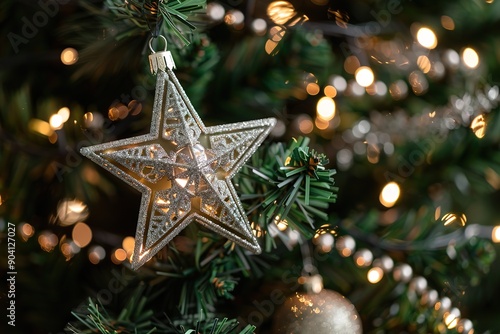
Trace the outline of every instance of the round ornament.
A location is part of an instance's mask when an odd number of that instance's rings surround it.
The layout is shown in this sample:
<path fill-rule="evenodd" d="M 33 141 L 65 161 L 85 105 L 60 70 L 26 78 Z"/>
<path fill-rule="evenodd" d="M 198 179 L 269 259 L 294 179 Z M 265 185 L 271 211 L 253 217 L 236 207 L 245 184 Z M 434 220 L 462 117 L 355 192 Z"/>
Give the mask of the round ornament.
<path fill-rule="evenodd" d="M 273 333 L 290 334 L 353 334 L 362 333 L 362 326 L 360 318 L 353 304 L 347 299 L 339 293 L 325 289 L 318 293 L 297 293 L 286 300 L 276 313 L 274 319 Z"/>

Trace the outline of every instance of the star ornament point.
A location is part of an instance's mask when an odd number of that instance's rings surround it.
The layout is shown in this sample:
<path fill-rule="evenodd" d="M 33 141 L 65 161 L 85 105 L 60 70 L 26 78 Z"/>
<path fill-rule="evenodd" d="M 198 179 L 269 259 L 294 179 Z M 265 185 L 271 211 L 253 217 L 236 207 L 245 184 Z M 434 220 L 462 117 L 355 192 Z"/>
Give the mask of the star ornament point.
<path fill-rule="evenodd" d="M 274 118 L 269 118 L 237 123 L 206 127 L 192 106 L 174 74 L 169 70 L 158 72 L 151 126 L 149 134 L 82 148 L 81 153 L 142 193 L 132 261 L 132 268 L 137 269 L 150 259 L 188 225 L 192 222 L 196 222 L 255 253 L 260 253 L 261 249 L 253 233 L 231 179 L 262 143 L 277 122 Z"/>

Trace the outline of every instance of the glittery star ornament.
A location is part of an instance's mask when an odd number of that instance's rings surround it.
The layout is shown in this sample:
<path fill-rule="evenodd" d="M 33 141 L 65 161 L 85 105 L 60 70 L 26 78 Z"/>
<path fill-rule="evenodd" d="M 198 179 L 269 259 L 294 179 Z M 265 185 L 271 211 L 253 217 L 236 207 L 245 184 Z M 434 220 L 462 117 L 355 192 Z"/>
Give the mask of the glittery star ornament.
<path fill-rule="evenodd" d="M 275 125 L 276 120 L 272 118 L 216 126 L 206 127 L 194 109 L 174 74 L 168 67 L 158 73 L 150 133 L 145 135 L 82 148 L 80 152 L 141 192 L 142 196 L 131 268 L 137 269 L 151 258 L 189 224 L 195 221 L 255 253 L 260 253 L 260 247 L 254 235 L 231 180 L 243 164 L 253 154 Z"/>

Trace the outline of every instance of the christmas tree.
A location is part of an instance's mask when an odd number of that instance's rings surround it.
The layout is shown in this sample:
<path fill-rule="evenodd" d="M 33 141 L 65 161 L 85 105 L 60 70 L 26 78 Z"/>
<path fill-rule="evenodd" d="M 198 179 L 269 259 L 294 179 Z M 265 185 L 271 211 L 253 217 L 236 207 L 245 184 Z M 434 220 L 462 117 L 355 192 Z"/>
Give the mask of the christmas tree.
<path fill-rule="evenodd" d="M 2 333 L 494 333 L 500 331 L 498 303 L 500 271 L 496 254 L 500 237 L 498 202 L 500 183 L 499 53 L 500 4 L 495 0 L 442 2 L 418 0 L 293 1 L 113 0 L 89 1 L 52 0 L 24 1 L 5 0 L 0 7 L 3 41 L 0 51 L 0 137 L 0 226 L 3 310 Z"/>

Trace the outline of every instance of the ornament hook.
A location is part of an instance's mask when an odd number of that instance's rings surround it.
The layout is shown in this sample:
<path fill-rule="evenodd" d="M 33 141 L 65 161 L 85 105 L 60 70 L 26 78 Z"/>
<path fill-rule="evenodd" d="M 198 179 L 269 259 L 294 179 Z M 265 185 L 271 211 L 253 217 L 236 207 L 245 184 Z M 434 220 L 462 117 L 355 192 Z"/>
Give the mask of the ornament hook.
<path fill-rule="evenodd" d="M 166 38 L 162 35 L 158 35 L 157 37 L 151 37 L 149 40 L 149 48 L 152 53 L 153 54 L 157 52 L 153 49 L 152 43 L 155 38 L 160 38 L 162 39 L 164 43 L 164 47 L 163 51 L 164 53 L 167 49 L 167 42 Z"/>
<path fill-rule="evenodd" d="M 163 35 L 159 35 L 156 37 L 151 37 L 148 44 L 151 52 L 153 52 L 149 56 L 150 69 L 152 74 L 156 74 L 159 70 L 165 72 L 168 67 L 169 70 L 176 69 L 175 64 L 170 51 L 167 51 L 167 40 Z M 161 38 L 164 43 L 164 50 L 157 52 L 153 49 L 152 43 L 154 38 Z"/>

